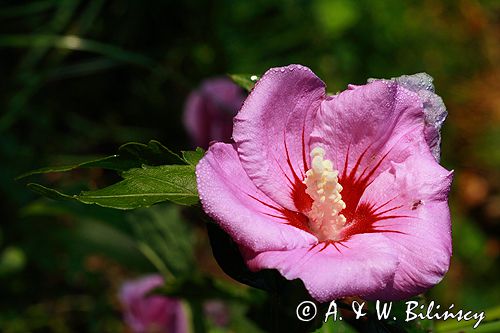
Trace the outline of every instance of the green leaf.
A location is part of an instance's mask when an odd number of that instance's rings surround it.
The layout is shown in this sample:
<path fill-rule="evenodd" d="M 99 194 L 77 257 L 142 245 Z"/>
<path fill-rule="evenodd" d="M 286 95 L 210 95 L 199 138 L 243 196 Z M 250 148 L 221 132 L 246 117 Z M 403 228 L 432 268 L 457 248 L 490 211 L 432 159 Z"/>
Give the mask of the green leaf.
<path fill-rule="evenodd" d="M 60 166 L 50 167 L 46 167 L 34 170 L 21 175 L 16 179 L 21 179 L 32 175 L 59 172 L 65 172 L 80 168 L 101 168 L 119 171 L 125 171 L 134 168 L 140 168 L 143 164 L 147 165 L 182 164 L 190 163 L 167 148 L 157 141 L 152 140 L 147 144 L 132 142 L 122 145 L 118 150 L 118 154 L 90 161 Z"/>
<path fill-rule="evenodd" d="M 78 196 L 78 200 L 84 203 L 93 204 L 97 204 L 101 206 L 120 209 L 131 209 L 150 206 L 156 203 L 168 200 L 178 204 L 191 205 L 198 202 L 198 195 L 196 186 L 195 171 L 193 166 L 166 165 L 154 167 L 143 166 L 143 168 L 137 169 L 132 169 L 123 173 L 124 180 L 105 188 L 94 191 L 83 192 Z"/>
<path fill-rule="evenodd" d="M 195 265 L 195 256 L 193 251 L 194 235 L 189 223 L 182 218 L 180 207 L 173 205 L 161 204 L 145 209 L 140 209 L 128 214 L 127 219 L 132 227 L 138 247 L 144 254 L 157 268 L 161 272 L 166 276 L 190 276 L 193 274 Z"/>
<path fill-rule="evenodd" d="M 449 320 L 447 321 L 437 321 L 436 326 L 436 332 L 441 333 L 452 333 L 485 332 L 500 332 L 500 306 L 484 310 L 485 317 L 483 321 L 475 328 L 473 328 L 477 321 L 476 320 L 466 321 Z"/>
<path fill-rule="evenodd" d="M 448 330 L 444 330 L 439 328 L 435 331 L 438 333 L 495 333 L 500 332 L 500 321 L 496 320 L 498 321 L 485 322 L 478 325 L 477 328 L 473 328 L 473 326 L 475 322 L 471 323 L 467 326 L 464 326 Z"/>
<path fill-rule="evenodd" d="M 338 320 L 336 321 L 330 319 L 314 332 L 315 333 L 356 333 L 357 331 L 353 328 L 343 321 Z"/>
<path fill-rule="evenodd" d="M 86 162 L 68 165 L 41 168 L 27 172 L 17 177 L 16 180 L 19 180 L 33 175 L 40 174 L 60 172 L 65 172 L 73 170 L 79 168 L 101 168 L 114 170 L 119 171 L 124 171 L 136 167 L 140 167 L 140 165 L 137 161 L 129 160 L 122 158 L 118 155 L 114 155 Z"/>
<path fill-rule="evenodd" d="M 265 293 L 257 290 L 241 288 L 237 286 L 230 284 L 226 281 L 203 275 L 198 272 L 193 272 L 188 277 L 168 281 L 161 287 L 156 289 L 153 293 L 166 295 L 171 297 L 182 298 L 189 300 L 196 300 L 200 301 L 213 299 L 239 301 L 247 304 L 252 303 L 258 304 L 263 302 L 267 296 Z"/>
<path fill-rule="evenodd" d="M 109 221 L 77 216 L 73 216 L 72 227 L 68 232 L 67 237 L 68 241 L 77 243 L 69 245 L 70 248 L 76 247 L 73 251 L 82 251 L 85 253 L 99 253 L 125 266 L 129 269 L 150 270 L 153 268 L 145 256 L 136 248 L 134 239 L 125 232 L 112 225 Z"/>
<path fill-rule="evenodd" d="M 195 151 L 182 151 L 182 154 L 184 161 L 191 165 L 192 165 L 196 166 L 203 156 L 204 156 L 205 152 L 203 148 L 197 147 Z"/>
<path fill-rule="evenodd" d="M 247 91 L 251 91 L 253 88 L 255 84 L 260 78 L 259 76 L 250 74 L 228 74 L 229 77 L 238 85 Z"/>
<path fill-rule="evenodd" d="M 155 61 L 141 54 L 126 50 L 111 44 L 108 44 L 93 40 L 85 39 L 72 35 L 42 34 L 2 34 L 0 37 L 0 47 L 10 47 L 19 48 L 23 47 L 38 48 L 55 48 L 67 50 L 83 51 L 102 55 L 117 61 L 134 64 L 148 68 L 156 68 L 157 65 Z"/>
<path fill-rule="evenodd" d="M 178 164 L 185 164 L 185 161 L 178 155 L 166 147 L 156 140 L 151 140 L 147 145 L 133 142 L 122 145 L 119 149 L 119 156 L 138 161 L 140 164 L 153 165 Z"/>
<path fill-rule="evenodd" d="M 159 202 L 166 201 L 171 201 L 178 204 L 187 205 L 192 205 L 198 203 L 198 195 L 196 186 L 195 169 L 193 165 L 165 165 L 161 166 L 143 166 L 142 168 L 132 169 L 122 173 L 124 180 L 105 188 L 93 191 L 85 191 L 77 195 L 70 196 L 38 184 L 28 184 L 29 188 L 47 197 L 58 200 L 76 200 L 83 203 L 90 204 L 95 204 L 105 207 L 119 209 L 133 209 L 143 207 L 147 207 Z"/>
<path fill-rule="evenodd" d="M 43 0 L 39 1 L 34 1 L 26 3 L 19 5 L 9 6 L 3 7 L 0 13 L 0 17 L 5 19 L 6 18 L 14 18 L 26 16 L 39 13 L 48 10 L 56 4 L 53 0 Z"/>
<path fill-rule="evenodd" d="M 54 189 L 48 188 L 39 184 L 34 183 L 30 183 L 26 185 L 29 189 L 45 197 L 55 200 L 75 200 L 77 199 L 73 196 L 67 195 L 58 191 Z"/>
<path fill-rule="evenodd" d="M 131 237 L 130 226 L 122 222 L 135 212 L 127 211 L 106 209 L 95 205 L 91 206 L 83 205 L 76 200 L 68 201 L 57 201 L 40 198 L 24 207 L 20 212 L 20 218 L 33 220 L 33 223 L 43 220 L 62 220 L 67 221 L 71 224 L 71 228 L 56 224 L 53 226 L 57 229 L 50 231 L 59 235 L 56 242 L 61 242 L 61 244 L 51 243 L 52 249 L 45 249 L 45 251 L 51 251 L 62 246 L 70 253 L 71 258 L 78 258 L 78 262 L 91 253 L 99 253 L 125 266 L 129 269 L 143 271 L 149 271 L 154 268 L 144 255 L 136 248 L 135 238 Z M 41 241 L 44 236 L 40 236 Z"/>

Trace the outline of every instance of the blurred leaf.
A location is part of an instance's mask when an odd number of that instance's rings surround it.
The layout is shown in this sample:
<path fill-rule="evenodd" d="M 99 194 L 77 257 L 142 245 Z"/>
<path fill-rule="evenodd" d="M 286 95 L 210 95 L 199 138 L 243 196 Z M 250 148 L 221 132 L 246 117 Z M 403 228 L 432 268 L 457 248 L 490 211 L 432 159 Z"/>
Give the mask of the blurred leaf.
<path fill-rule="evenodd" d="M 313 333 L 356 333 L 357 331 L 343 321 L 338 320 L 334 321 L 330 319 L 318 329 Z"/>
<path fill-rule="evenodd" d="M 38 174 L 70 171 L 79 168 L 101 168 L 119 171 L 125 171 L 134 168 L 139 168 L 143 165 L 147 165 L 154 166 L 170 164 L 183 164 L 190 163 L 164 146 L 159 142 L 155 140 L 151 140 L 147 145 L 145 144 L 133 142 L 127 143 L 119 147 L 118 154 L 82 163 L 52 167 L 46 167 L 30 171 L 16 178 L 19 179 Z"/>
<path fill-rule="evenodd" d="M 85 39 L 78 36 L 72 35 L 30 34 L 32 35 L 0 35 L 0 46 L 5 47 L 18 47 L 45 48 L 49 47 L 90 52 L 102 55 L 118 61 L 126 62 L 150 68 L 156 67 L 155 61 L 141 54 L 128 51 L 114 45 L 104 43 L 97 41 Z"/>
<path fill-rule="evenodd" d="M 486 254 L 487 248 L 487 237 L 484 232 L 477 224 L 475 221 L 465 216 L 462 216 L 457 213 L 458 209 L 452 205 L 452 212 L 457 214 L 455 216 L 453 233 L 456 244 L 461 244 L 461 246 L 456 246 L 456 255 L 460 256 L 464 262 L 468 262 L 474 264 L 475 270 L 479 272 L 482 271 L 490 265 L 488 264 L 493 264 L 493 259 L 488 257 Z M 481 258 L 479 261 L 478 257 Z"/>
<path fill-rule="evenodd" d="M 107 223 L 109 221 L 102 221 L 86 218 L 78 218 L 70 235 L 77 244 L 73 246 L 80 247 L 84 253 L 97 253 L 113 259 L 129 268 L 144 269 L 152 269 L 150 264 L 145 257 L 137 248 L 133 239 L 128 235 Z"/>
<path fill-rule="evenodd" d="M 115 156 L 110 156 L 91 161 L 75 164 L 59 166 L 41 168 L 27 172 L 21 175 L 16 178 L 18 180 L 34 175 L 39 174 L 70 171 L 79 168 L 102 168 L 120 171 L 124 171 L 136 167 L 140 167 L 140 165 L 137 161 L 125 159 L 123 159 L 118 155 L 113 155 Z"/>
<path fill-rule="evenodd" d="M 127 211 L 105 209 L 98 206 L 84 206 L 75 201 L 55 201 L 42 198 L 24 207 L 19 214 L 26 222 L 28 217 L 33 219 L 33 223 L 37 223 L 44 217 L 48 220 L 70 222 L 66 225 L 59 226 L 63 229 L 57 230 L 57 221 L 51 229 L 51 233 L 61 232 L 60 238 L 66 249 L 77 262 L 90 254 L 97 254 L 106 256 L 130 268 L 146 271 L 150 271 L 152 267 L 145 256 L 137 249 L 135 240 L 130 236 L 131 232 L 130 227 L 123 221 L 133 212 Z M 42 240 L 45 235 L 40 235 Z M 57 247 L 53 242 L 51 245 Z M 34 229 L 26 227 L 30 230 Z"/>
<path fill-rule="evenodd" d="M 340 34 L 355 24 L 359 16 L 359 10 L 356 2 L 345 0 L 316 0 L 313 4 L 313 8 L 318 21 L 324 30 L 335 36 L 336 35 Z"/>
<path fill-rule="evenodd" d="M 38 1 L 34 1 L 17 6 L 7 7 L 2 8 L 0 12 L 0 17 L 5 18 L 11 18 L 15 17 L 28 15 L 33 14 L 37 14 L 41 12 L 45 11 L 56 5 L 57 1 L 53 0 L 42 0 Z"/>
<path fill-rule="evenodd" d="M 46 198 L 40 198 L 37 200 L 33 201 L 21 209 L 19 213 L 20 218 L 39 217 L 46 217 L 50 218 L 59 217 L 71 217 L 76 220 L 81 219 L 87 219 L 99 221 L 105 221 L 106 223 L 118 228 L 123 231 L 131 229 L 129 228 L 124 228 L 124 223 L 123 222 L 126 211 L 105 209 L 98 206 L 90 206 L 82 205 L 75 200 L 67 201 L 61 201 L 49 200 Z"/>
<path fill-rule="evenodd" d="M 210 333 L 223 333 L 234 332 L 257 333 L 261 333 L 265 332 L 261 329 L 252 321 L 247 317 L 248 307 L 247 305 L 236 302 L 231 302 L 229 307 L 230 313 L 230 323 L 228 328 L 222 328 L 216 327 L 220 330 L 211 330 Z"/>
<path fill-rule="evenodd" d="M 437 329 L 436 332 L 439 333 L 492 333 L 496 333 L 500 332 L 500 320 L 497 320 L 497 321 L 481 323 L 477 328 L 473 328 L 474 324 L 470 324 L 467 326 L 458 327 L 451 329 Z"/>
<path fill-rule="evenodd" d="M 32 183 L 28 184 L 29 188 L 38 193 L 49 198 L 59 200 L 76 200 L 83 203 L 90 204 L 96 204 L 104 207 L 120 209 L 131 209 L 143 207 L 148 207 L 156 203 L 164 201 L 170 201 L 184 205 L 192 205 L 198 203 L 198 195 L 196 186 L 195 171 L 194 166 L 188 165 L 165 165 L 161 166 L 144 166 L 141 168 L 131 169 L 122 173 L 124 180 L 105 188 L 93 191 L 84 191 L 77 195 L 68 195 L 41 185 Z"/>
<path fill-rule="evenodd" d="M 238 301 L 248 303 L 258 303 L 263 301 L 265 297 L 265 294 L 261 292 L 250 294 L 248 289 L 237 288 L 224 281 L 215 279 L 211 277 L 193 274 L 185 279 L 178 279 L 172 282 L 168 282 L 161 288 L 160 288 L 155 291 L 168 296 L 177 297 L 181 297 L 190 300 L 196 300 L 198 301 L 216 299 Z"/>
<path fill-rule="evenodd" d="M 229 77 L 238 85 L 243 88 L 247 91 L 251 91 L 255 84 L 260 78 L 259 76 L 250 74 L 229 74 Z"/>
<path fill-rule="evenodd" d="M 201 159 L 204 155 L 205 154 L 205 150 L 199 147 L 197 147 L 195 151 L 182 151 L 182 154 L 183 158 L 188 164 L 196 166 Z"/>
<path fill-rule="evenodd" d="M 64 79 L 81 76 L 87 75 L 95 73 L 109 69 L 117 67 L 119 63 L 113 60 L 103 57 L 96 57 L 96 58 L 81 62 L 73 65 L 60 66 L 43 73 L 47 81 L 59 80 Z"/>
<path fill-rule="evenodd" d="M 0 276 L 7 275 L 22 270 L 25 265 L 26 259 L 24 252 L 20 249 L 16 247 L 7 247 L 2 253 L 0 259 Z"/>
<path fill-rule="evenodd" d="M 500 331 L 500 306 L 485 310 L 485 317 L 481 323 L 475 328 L 472 327 L 476 324 L 476 320 L 466 321 L 457 321 L 453 320 L 445 321 L 438 321 L 436 324 L 436 333 L 464 333 L 475 332 L 484 333 L 488 332 L 495 333 Z"/>
<path fill-rule="evenodd" d="M 474 147 L 475 151 L 482 164 L 483 164 L 492 168 L 498 168 L 500 165 L 500 152 L 498 148 L 498 144 L 500 141 L 500 131 L 499 126 L 495 124 L 490 126 L 493 128 L 486 128 L 481 134 L 478 139 L 477 143 Z"/>
<path fill-rule="evenodd" d="M 136 240 L 139 248 L 144 254 L 157 268 L 160 272 L 165 273 L 165 269 L 168 271 L 167 275 L 172 275 L 172 277 L 193 275 L 194 259 L 193 245 L 194 241 L 192 231 L 188 223 L 180 216 L 179 207 L 172 205 L 158 205 L 146 209 L 142 209 L 135 211 L 127 216 L 127 219 L 130 223 L 134 231 Z"/>

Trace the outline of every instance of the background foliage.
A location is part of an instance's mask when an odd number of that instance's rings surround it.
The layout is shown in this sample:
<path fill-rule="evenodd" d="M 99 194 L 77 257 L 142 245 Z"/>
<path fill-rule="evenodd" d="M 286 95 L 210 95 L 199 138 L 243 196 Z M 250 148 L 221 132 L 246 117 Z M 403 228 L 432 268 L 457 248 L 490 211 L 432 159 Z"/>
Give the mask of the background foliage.
<path fill-rule="evenodd" d="M 500 2 L 492 0 L 436 0 L 414 1 L 386 0 L 291 0 L 267 1 L 223 0 L 193 1 L 36 0 L 28 2 L 0 1 L 0 113 L 0 186 L 2 221 L 0 228 L 0 327 L 3 332 L 125 332 L 115 292 L 125 279 L 152 271 L 180 274 L 193 267 L 222 281 L 231 289 L 210 297 L 231 296 L 231 329 L 242 333 L 257 329 L 244 315 L 247 306 L 260 298 L 244 296 L 247 289 L 225 277 L 211 257 L 202 220 L 191 212 L 162 204 L 148 211 L 122 212 L 98 207 L 41 199 L 13 178 L 36 167 L 69 164 L 111 154 L 124 142 L 157 139 L 176 151 L 192 148 L 180 120 L 185 98 L 204 78 L 227 73 L 262 73 L 269 67 L 297 63 L 311 67 L 327 84 L 330 92 L 342 91 L 348 83 L 364 83 L 368 77 L 385 78 L 424 71 L 434 76 L 437 91 L 443 98 L 450 113 L 443 132 L 443 165 L 456 171 L 451 198 L 454 250 L 451 268 L 443 282 L 428 293 L 428 299 L 478 311 L 496 307 L 500 298 L 499 274 L 500 160 L 500 42 Z M 72 172 L 37 176 L 41 182 L 71 192 L 100 188 L 119 180 L 115 174 L 97 169 L 80 169 Z M 187 238 L 171 237 L 181 233 Z"/>

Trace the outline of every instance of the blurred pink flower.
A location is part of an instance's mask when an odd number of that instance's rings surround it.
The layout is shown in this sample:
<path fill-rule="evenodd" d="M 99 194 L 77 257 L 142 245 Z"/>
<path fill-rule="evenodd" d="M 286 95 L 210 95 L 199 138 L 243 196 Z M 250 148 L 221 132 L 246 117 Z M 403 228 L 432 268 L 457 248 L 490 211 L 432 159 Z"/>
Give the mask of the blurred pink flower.
<path fill-rule="evenodd" d="M 149 275 L 135 280 L 124 283 L 120 292 L 119 297 L 123 307 L 124 315 L 124 320 L 134 333 L 184 333 L 188 332 L 188 325 L 186 315 L 179 300 L 157 295 L 148 296 L 147 294 L 154 289 L 163 285 L 163 278 L 159 275 Z"/>
<path fill-rule="evenodd" d="M 308 68 L 298 65 L 270 69 L 257 83 L 236 117 L 233 134 L 235 144 L 216 143 L 212 145 L 197 167 L 198 188 L 204 209 L 238 244 L 248 266 L 253 270 L 276 269 L 288 280 L 300 278 L 309 292 L 317 300 L 323 302 L 347 296 L 359 296 L 369 299 L 402 299 L 421 293 L 440 281 L 448 269 L 451 253 L 451 225 L 447 199 L 453 174 L 439 165 L 439 131 L 447 112 L 442 101 L 433 91 L 432 79 L 425 73 L 388 80 L 373 80 L 366 85 L 356 86 L 333 96 L 325 95 L 325 84 Z"/>
<path fill-rule="evenodd" d="M 221 327 L 225 327 L 229 324 L 230 320 L 230 313 L 229 309 L 225 303 L 219 300 L 208 300 L 203 305 L 205 316 L 210 319 L 216 326 Z"/>
<path fill-rule="evenodd" d="M 229 79 L 224 77 L 207 79 L 202 83 L 201 87 L 190 94 L 185 105 L 184 116 L 184 124 L 194 144 L 206 149 L 211 141 L 229 142 L 231 138 L 233 123 L 233 118 L 239 110 L 245 98 L 243 90 Z"/>

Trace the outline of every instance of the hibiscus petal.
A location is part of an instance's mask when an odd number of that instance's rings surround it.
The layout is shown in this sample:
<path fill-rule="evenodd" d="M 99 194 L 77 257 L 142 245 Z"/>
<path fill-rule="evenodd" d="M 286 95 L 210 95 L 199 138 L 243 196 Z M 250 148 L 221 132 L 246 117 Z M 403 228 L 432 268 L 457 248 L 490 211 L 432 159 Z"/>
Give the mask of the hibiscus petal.
<path fill-rule="evenodd" d="M 279 206 L 263 193 L 257 189 L 242 167 L 236 149 L 230 144 L 216 143 L 210 147 L 204 158 L 198 164 L 196 170 L 198 189 L 203 207 L 206 213 L 216 221 L 235 241 L 256 251 L 291 249 L 317 243 L 317 239 L 313 235 L 292 226 L 285 224 L 286 220 L 275 217 L 279 214 Z"/>
<path fill-rule="evenodd" d="M 312 119 L 317 108 L 325 95 L 325 85 L 312 71 L 305 67 L 298 65 L 291 65 L 286 67 L 269 69 L 257 83 L 235 119 L 233 135 L 243 167 L 257 187 L 282 206 L 292 210 L 300 210 L 292 197 L 292 188 L 297 182 L 301 182 L 307 167 L 303 165 L 309 154 L 309 148 L 304 143 L 304 138 L 308 137 L 311 131 Z"/>
<path fill-rule="evenodd" d="M 382 220 L 375 223 L 375 230 L 382 232 L 389 239 L 399 256 L 399 264 L 395 274 L 393 283 L 387 285 L 386 289 L 370 295 L 373 299 L 401 299 L 416 295 L 437 284 L 448 270 L 451 253 L 451 224 L 447 198 L 451 183 L 452 173 L 437 164 L 429 152 L 425 155 L 414 155 L 402 163 L 394 163 L 390 169 L 380 175 L 366 190 L 361 202 L 391 202 L 383 208 L 388 210 L 392 207 L 400 207 L 386 215 L 409 216 Z"/>
<path fill-rule="evenodd" d="M 363 86 L 350 86 L 350 89 L 331 97 L 323 102 L 317 115 L 310 142 L 311 149 L 317 146 L 323 146 L 327 154 L 326 158 L 331 159 L 341 175 L 345 170 L 348 175 L 353 169 L 357 180 L 363 175 L 369 175 L 372 170 L 371 179 L 389 167 L 389 161 L 402 162 L 416 150 L 429 149 L 426 145 L 422 146 L 420 142 L 424 135 L 424 115 L 422 102 L 416 93 L 410 91 L 395 82 L 378 80 Z M 344 166 L 347 160 L 347 171 Z"/>
<path fill-rule="evenodd" d="M 313 298 L 319 301 L 324 302 L 343 297 L 365 295 L 381 290 L 393 280 L 395 270 L 398 263 L 397 255 L 389 241 L 384 235 L 374 234 L 357 234 L 341 244 L 329 245 L 322 250 L 323 243 L 313 248 L 300 248 L 289 251 L 272 251 L 255 254 L 245 249 L 242 251 L 247 260 L 247 265 L 253 270 L 268 269 L 278 269 L 283 276 L 289 280 L 300 278 Z"/>

